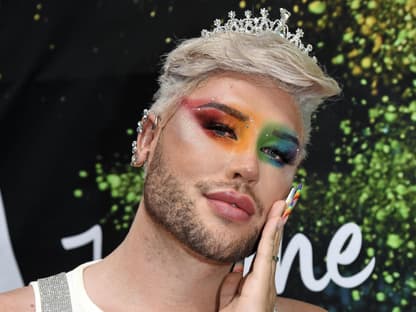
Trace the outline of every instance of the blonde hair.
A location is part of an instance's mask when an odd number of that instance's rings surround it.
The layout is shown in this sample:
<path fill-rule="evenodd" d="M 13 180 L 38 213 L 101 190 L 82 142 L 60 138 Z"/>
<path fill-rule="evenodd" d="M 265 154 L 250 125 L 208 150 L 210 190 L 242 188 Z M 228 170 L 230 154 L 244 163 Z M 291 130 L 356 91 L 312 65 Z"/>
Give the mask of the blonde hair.
<path fill-rule="evenodd" d="M 173 112 L 182 97 L 192 91 L 200 83 L 216 73 L 229 71 L 249 75 L 266 77 L 276 82 L 277 86 L 292 95 L 298 105 L 303 119 L 305 144 L 309 141 L 309 137 L 311 126 L 311 115 L 326 98 L 336 95 L 340 92 L 340 88 L 335 80 L 328 76 L 311 57 L 302 52 L 291 43 L 270 31 L 255 35 L 251 34 L 229 32 L 217 34 L 207 38 L 202 37 L 185 40 L 167 55 L 159 80 L 160 88 L 154 97 L 155 101 L 151 107 L 152 111 L 163 118 Z"/>

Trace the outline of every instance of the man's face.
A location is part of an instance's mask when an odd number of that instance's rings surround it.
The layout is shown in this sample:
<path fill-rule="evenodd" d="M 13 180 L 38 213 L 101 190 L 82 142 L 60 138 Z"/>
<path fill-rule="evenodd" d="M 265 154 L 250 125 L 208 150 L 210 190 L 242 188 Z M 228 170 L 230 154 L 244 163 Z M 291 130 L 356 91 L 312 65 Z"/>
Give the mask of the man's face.
<path fill-rule="evenodd" d="M 211 77 L 182 100 L 178 109 L 162 130 L 155 150 L 151 155 L 145 187 L 145 208 L 156 223 L 160 224 L 189 250 L 212 260 L 222 262 L 234 262 L 252 253 L 271 206 L 276 200 L 285 199 L 292 182 L 298 162 L 299 149 L 303 142 L 301 118 L 293 99 L 288 93 L 279 89 L 270 80 L 249 78 L 245 76 L 229 73 Z"/>

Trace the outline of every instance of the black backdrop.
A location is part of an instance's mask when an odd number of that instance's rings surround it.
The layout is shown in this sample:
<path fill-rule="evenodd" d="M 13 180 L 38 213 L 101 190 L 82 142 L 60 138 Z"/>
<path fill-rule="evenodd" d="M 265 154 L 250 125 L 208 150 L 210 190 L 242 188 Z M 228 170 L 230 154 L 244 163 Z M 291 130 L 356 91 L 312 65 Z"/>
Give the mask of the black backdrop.
<path fill-rule="evenodd" d="M 274 17 L 278 16 L 277 9 L 281 6 L 291 9 L 298 5 L 307 7 L 307 1 L 154 1 L 150 0 L 90 1 L 0 1 L 0 189 L 12 249 L 24 284 L 39 277 L 71 269 L 81 263 L 92 259 L 91 244 L 66 251 L 61 242 L 62 238 L 82 233 L 98 223 L 102 230 L 102 256 L 108 254 L 124 237 L 126 229 L 117 228 L 111 217 L 108 193 L 100 191 L 99 180 L 93 173 L 97 171 L 97 163 L 108 168 L 128 163 L 132 135 L 127 129 L 134 128 L 143 108 L 148 106 L 157 87 L 156 81 L 160 65 L 160 56 L 173 48 L 178 39 L 198 36 L 202 28 L 209 28 L 215 18 L 224 17 L 229 10 L 256 9 L 260 6 L 270 6 Z M 358 108 L 351 112 L 349 94 L 344 96 L 321 112 L 310 152 L 311 156 L 304 165 L 305 170 L 314 172 L 316 177 L 325 177 L 334 168 L 348 174 L 350 167 L 335 163 L 333 151 L 345 134 L 339 127 L 340 121 L 353 116 L 355 120 L 364 120 L 366 109 Z M 307 291 L 296 273 L 291 273 L 288 288 L 284 295 L 309 301 L 337 311 L 350 310 L 353 306 L 350 292 L 331 283 L 323 293 Z M 363 90 L 347 84 L 343 77 L 346 68 L 332 66 L 330 61 L 339 43 L 339 32 L 335 27 L 331 32 L 307 35 L 306 42 L 318 43 L 321 39 L 329 43 L 323 48 L 316 51 L 318 58 L 332 75 L 348 88 L 351 95 L 358 96 Z M 371 295 L 379 290 L 371 284 L 360 294 L 368 300 L 355 305 L 354 311 L 370 306 L 378 306 L 380 300 Z M 320 235 L 319 229 L 314 232 L 315 240 L 328 242 L 339 225 L 333 225 L 332 232 Z M 392 303 L 379 311 L 390 311 L 401 298 L 392 296 Z M 407 304 L 402 304 L 404 311 L 410 311 L 409 303 L 415 296 L 408 290 Z M 315 250 L 315 258 L 324 259 L 326 250 Z M 303 230 L 301 221 L 294 216 L 293 221 L 299 231 Z M 341 8 L 342 2 L 332 1 Z M 322 274 L 321 268 L 315 267 L 318 273 Z M 87 174 L 89 179 L 79 178 Z M 358 265 L 356 271 L 363 267 Z"/>

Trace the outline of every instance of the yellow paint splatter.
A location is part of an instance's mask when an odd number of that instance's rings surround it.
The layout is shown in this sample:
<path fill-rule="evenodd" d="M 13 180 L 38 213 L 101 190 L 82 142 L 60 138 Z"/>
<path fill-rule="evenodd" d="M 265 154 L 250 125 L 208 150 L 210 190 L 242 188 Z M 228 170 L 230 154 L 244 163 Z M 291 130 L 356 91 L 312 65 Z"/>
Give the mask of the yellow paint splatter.
<path fill-rule="evenodd" d="M 239 5 L 241 9 L 247 8 L 246 7 L 246 1 L 243 0 L 239 2 Z"/>
<path fill-rule="evenodd" d="M 298 5 L 294 5 L 293 7 L 293 11 L 294 13 L 298 13 L 299 11 L 299 6 Z"/>
<path fill-rule="evenodd" d="M 374 16 L 370 16 L 366 18 L 365 21 L 366 25 L 370 27 L 371 27 L 375 24 L 376 24 L 377 21 L 375 17 Z"/>
<path fill-rule="evenodd" d="M 360 50 L 356 49 L 354 49 L 347 54 L 349 58 L 353 58 L 357 56 L 361 53 Z"/>
<path fill-rule="evenodd" d="M 367 68 L 366 69 L 371 67 L 372 62 L 371 57 L 367 57 L 369 56 L 365 57 L 361 60 L 361 65 L 363 68 Z"/>
<path fill-rule="evenodd" d="M 356 76 L 360 75 L 362 73 L 362 69 L 358 66 L 357 65 L 353 67 L 352 72 L 353 75 Z"/>
<path fill-rule="evenodd" d="M 156 11 L 154 10 L 153 9 L 150 13 L 150 17 L 152 17 L 152 18 L 156 16 Z"/>
<path fill-rule="evenodd" d="M 372 53 L 375 53 L 379 51 L 382 45 L 383 41 L 383 40 L 382 36 L 378 34 L 374 34 L 372 37 L 374 44 L 373 48 L 372 49 Z"/>
<path fill-rule="evenodd" d="M 36 13 L 33 17 L 34 21 L 39 21 L 40 19 L 40 14 Z"/>

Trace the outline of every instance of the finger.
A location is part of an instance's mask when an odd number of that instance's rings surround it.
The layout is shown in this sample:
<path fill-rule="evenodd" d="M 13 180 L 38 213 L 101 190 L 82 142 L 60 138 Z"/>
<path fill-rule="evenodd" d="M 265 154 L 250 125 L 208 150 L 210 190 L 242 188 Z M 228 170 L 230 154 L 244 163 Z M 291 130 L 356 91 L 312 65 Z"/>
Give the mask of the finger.
<path fill-rule="evenodd" d="M 248 278 L 252 278 L 256 280 L 257 285 L 261 285 L 264 287 L 255 287 L 255 290 L 261 292 L 267 291 L 270 287 L 274 287 L 274 285 L 270 285 L 271 281 L 275 279 L 271 276 L 274 271 L 275 263 L 272 258 L 278 247 L 275 245 L 277 232 L 283 225 L 283 221 L 280 216 L 281 216 L 286 206 L 285 201 L 278 201 L 273 205 L 271 210 L 269 213 L 267 221 L 263 229 L 257 251 L 255 260 L 253 264 L 253 270 Z"/>
<path fill-rule="evenodd" d="M 287 217 L 282 217 L 282 216 L 287 209 L 287 202 L 285 202 L 285 205 L 281 206 L 281 204 L 277 204 L 277 203 L 273 206 L 268 216 L 268 219 L 274 218 L 278 218 L 277 223 L 277 230 L 274 238 L 273 249 L 273 254 L 271 255 L 277 255 L 277 254 L 282 236 L 283 227 L 287 220 Z"/>
<path fill-rule="evenodd" d="M 285 210 L 287 207 L 287 203 L 285 206 L 281 207 L 279 201 L 279 202 L 275 202 L 268 214 L 266 222 L 267 225 L 267 220 L 269 220 L 273 218 L 277 218 L 282 215 L 282 214 Z M 252 263 L 255 263 L 257 255 L 257 253 L 259 249 L 257 249 L 256 253 L 253 258 Z M 248 273 L 251 273 L 253 271 L 254 267 L 254 265 L 251 265 L 249 269 Z M 262 235 L 259 239 L 258 245 L 258 247 L 263 236 L 263 233 Z M 278 226 L 277 228 L 281 227 L 280 222 L 278 222 Z M 264 232 L 264 227 L 263 230 Z"/>
<path fill-rule="evenodd" d="M 286 201 L 280 200 L 276 202 L 275 202 L 272 207 L 267 217 L 267 220 L 270 220 L 269 219 L 282 216 L 283 213 L 287 207 Z"/>
<path fill-rule="evenodd" d="M 270 277 L 272 280 L 273 283 L 274 281 L 276 272 L 278 264 L 279 264 L 279 250 L 281 245 L 282 237 L 283 237 L 284 223 L 283 225 L 277 232 L 275 238 L 273 254 L 277 258 L 274 258 L 278 260 L 272 261 L 272 272 L 270 276 Z"/>
<path fill-rule="evenodd" d="M 279 260 L 278 261 L 279 250 L 280 248 L 283 235 L 284 226 L 286 222 L 288 217 L 287 216 L 285 217 L 281 217 L 279 221 L 278 222 L 277 230 L 275 236 L 273 246 L 272 257 L 273 261 L 271 263 L 272 272 L 270 275 L 271 283 L 274 283 L 277 267 Z M 283 215 L 287 208 L 287 202 L 283 210 Z M 276 212 L 278 216 L 280 215 L 280 211 Z"/>

